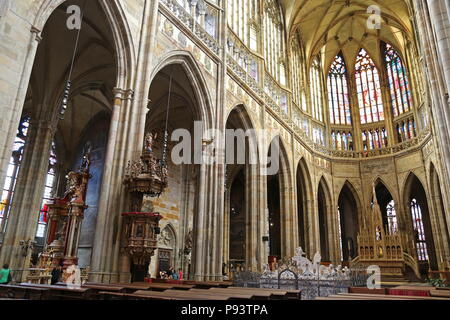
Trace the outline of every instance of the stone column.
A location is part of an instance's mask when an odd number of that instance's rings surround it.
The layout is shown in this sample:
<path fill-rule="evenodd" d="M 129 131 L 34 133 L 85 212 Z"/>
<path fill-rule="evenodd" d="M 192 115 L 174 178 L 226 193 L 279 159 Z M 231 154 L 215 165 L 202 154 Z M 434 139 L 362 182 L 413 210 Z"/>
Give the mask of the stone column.
<path fill-rule="evenodd" d="M 443 2 L 436 0 L 429 0 L 426 2 L 418 0 L 414 0 L 415 15 L 422 47 L 422 53 L 426 62 L 427 70 L 427 78 L 431 95 L 431 116 L 435 125 L 437 136 L 440 142 L 438 146 L 442 154 L 440 156 L 444 159 L 450 159 L 450 117 L 449 98 L 448 96 L 450 84 L 450 54 L 448 36 L 450 33 L 448 19 L 445 19 Z M 450 188 L 450 163 L 447 161 L 443 161 L 442 189 L 446 189 Z M 428 3 L 429 11 L 427 8 Z"/>
<path fill-rule="evenodd" d="M 127 194 L 123 186 L 123 180 L 124 170 L 129 160 L 136 159 L 141 154 L 144 135 L 146 115 L 147 111 L 145 107 L 148 101 L 151 71 L 151 59 L 148 54 L 153 46 L 156 34 L 159 0 L 146 0 L 143 12 L 141 30 L 139 41 L 141 45 L 139 50 L 137 59 L 136 72 L 130 71 L 130 74 L 135 74 L 135 78 L 126 80 L 127 83 L 133 83 L 135 90 L 119 89 L 115 98 L 112 123 L 105 162 L 106 164 L 102 192 L 100 197 L 92 265 L 91 281 L 110 281 L 127 281 L 130 277 L 130 262 L 128 257 L 121 254 L 120 245 L 122 226 L 122 220 L 121 213 L 127 205 Z M 119 91 L 124 91 L 123 96 Z"/>
<path fill-rule="evenodd" d="M 36 52 L 38 45 L 42 39 L 40 35 L 40 30 L 33 27 L 31 29 L 22 29 L 16 26 L 9 31 L 5 31 L 0 34 L 0 41 L 6 43 L 15 43 L 15 51 L 4 51 L 0 52 L 0 58 L 3 62 L 0 66 L 0 82 L 4 83 L 7 87 L 3 89 L 3 93 L 0 97 L 0 112 L 2 116 L 0 120 L 0 184 L 3 185 L 6 176 L 6 172 L 10 158 L 13 144 L 19 124 L 24 102 L 26 95 Z M 10 18 L 12 24 L 17 23 L 20 27 L 22 20 L 17 20 Z M 8 15 L 2 18 L 2 23 L 8 19 Z"/>
<path fill-rule="evenodd" d="M 430 192 L 429 211 L 430 217 L 432 222 L 433 230 L 437 230 L 439 232 L 433 232 L 434 242 L 438 242 L 440 248 L 436 245 L 436 251 L 439 266 L 441 271 L 445 269 L 445 267 L 450 267 L 450 242 L 447 222 L 445 219 L 445 211 L 442 205 L 443 201 L 440 190 L 439 191 L 439 186 L 436 180 L 431 179 L 433 185 L 431 187 L 432 192 Z"/>
<path fill-rule="evenodd" d="M 106 153 L 103 180 L 103 186 L 101 191 L 92 258 L 91 281 L 100 282 L 104 281 L 109 282 L 110 272 L 110 257 L 106 254 L 112 243 L 111 242 L 113 235 L 122 232 L 115 225 L 120 212 L 120 195 L 123 190 L 122 185 L 122 177 L 123 167 L 125 162 L 121 160 L 121 151 L 125 148 L 124 143 L 124 135 L 127 129 L 126 119 L 127 117 L 127 109 L 130 105 L 130 99 L 133 92 L 130 90 L 126 90 L 115 88 L 113 92 L 114 96 L 113 109 Z"/>
<path fill-rule="evenodd" d="M 28 268 L 31 251 L 25 256 L 22 255 L 19 243 L 20 240 L 34 240 L 36 232 L 40 209 L 44 191 L 46 177 L 48 169 L 51 144 L 54 136 L 55 127 L 50 121 L 42 120 L 31 120 L 30 123 L 26 144 L 15 188 L 15 194 L 9 216 L 2 248 L 0 255 L 0 261 L 9 262 L 11 269 L 21 269 Z"/>

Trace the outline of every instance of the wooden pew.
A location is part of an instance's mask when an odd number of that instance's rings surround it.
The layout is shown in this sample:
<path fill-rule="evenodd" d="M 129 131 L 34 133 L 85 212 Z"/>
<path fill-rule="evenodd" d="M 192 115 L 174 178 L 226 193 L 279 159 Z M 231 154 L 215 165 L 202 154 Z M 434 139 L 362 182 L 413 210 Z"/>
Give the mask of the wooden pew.
<path fill-rule="evenodd" d="M 208 289 L 213 287 L 224 288 L 230 287 L 233 284 L 230 282 L 219 282 L 209 281 L 201 282 L 188 280 L 184 280 L 182 284 L 193 285 L 198 289 Z"/>
<path fill-rule="evenodd" d="M 367 294 L 349 294 L 341 293 L 337 295 L 332 295 L 328 297 L 317 297 L 316 300 L 445 300 L 447 299 L 421 296 L 406 296 L 402 295 L 398 296 L 392 295 Z"/>
<path fill-rule="evenodd" d="M 385 295 L 387 294 L 387 290 L 386 288 L 376 289 L 370 289 L 366 287 L 351 287 L 348 289 L 349 293 L 372 294 L 376 294 Z"/>
<path fill-rule="evenodd" d="M 89 300 L 93 297 L 92 294 L 92 290 L 88 288 L 75 288 L 73 289 L 66 286 L 47 285 L 41 284 L 20 283 L 20 286 L 30 288 L 41 288 L 48 289 L 48 298 L 51 299 L 85 300 Z"/>
<path fill-rule="evenodd" d="M 229 290 L 225 288 L 212 288 L 207 290 L 203 289 L 192 289 L 187 292 L 190 292 L 202 294 L 206 294 L 205 293 L 211 296 L 224 296 L 229 297 L 234 300 L 252 300 L 256 299 L 254 294 L 250 292 L 245 292 L 239 291 Z"/>
<path fill-rule="evenodd" d="M 196 286 L 192 285 L 180 284 L 160 283 L 154 283 L 156 284 L 151 284 L 149 290 L 156 291 L 163 291 L 172 289 L 175 290 L 189 290 L 194 288 Z"/>
<path fill-rule="evenodd" d="M 186 291 L 176 290 L 167 290 L 163 292 L 149 291 L 137 291 L 132 295 L 147 297 L 152 295 L 157 294 L 161 297 L 170 298 L 177 298 L 181 300 L 222 300 L 224 301 L 233 299 L 228 295 L 217 295 L 212 293 L 208 293 L 205 289 L 204 293 Z"/>
<path fill-rule="evenodd" d="M 150 290 L 150 288 L 155 284 L 147 283 L 133 283 L 129 284 L 121 283 L 113 283 L 112 286 L 122 287 L 123 288 L 125 293 L 133 293 L 139 290 Z"/>
<path fill-rule="evenodd" d="M 0 297 L 8 299 L 16 299 L 39 300 L 46 300 L 47 298 L 49 289 L 41 288 L 26 287 L 15 285 L 0 285 Z"/>
<path fill-rule="evenodd" d="M 184 299 L 175 298 L 171 298 L 163 295 L 159 295 L 163 292 L 158 292 L 144 291 L 148 293 L 147 295 L 139 294 L 133 294 L 121 293 L 109 292 L 105 291 L 107 292 L 99 292 L 99 296 L 104 300 L 182 300 Z"/>
<path fill-rule="evenodd" d="M 267 291 L 257 290 L 240 290 L 239 288 L 233 289 L 235 288 L 211 288 L 207 290 L 209 291 L 216 292 L 231 292 L 239 294 L 250 295 L 248 294 L 253 295 L 251 299 L 260 300 L 268 300 L 272 298 L 272 293 Z M 205 290 L 203 289 L 196 289 L 199 290 Z"/>
<path fill-rule="evenodd" d="M 450 290 L 441 290 L 434 289 L 430 290 L 431 297 L 439 297 L 446 298 L 450 299 Z"/>
<path fill-rule="evenodd" d="M 286 299 L 300 300 L 301 298 L 301 290 L 288 290 L 280 289 L 260 288 L 230 287 L 228 288 L 233 289 L 238 288 L 244 290 L 251 290 L 249 291 L 256 290 L 270 292 L 272 295 L 272 299 Z"/>

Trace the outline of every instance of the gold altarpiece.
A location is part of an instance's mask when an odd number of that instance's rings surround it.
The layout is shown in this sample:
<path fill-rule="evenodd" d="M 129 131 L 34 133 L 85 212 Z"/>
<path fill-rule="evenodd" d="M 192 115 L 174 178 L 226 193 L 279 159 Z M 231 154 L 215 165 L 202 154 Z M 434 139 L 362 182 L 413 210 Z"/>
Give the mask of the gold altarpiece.
<path fill-rule="evenodd" d="M 405 269 L 405 263 L 401 238 L 398 230 L 390 230 L 384 227 L 381 210 L 376 197 L 375 186 L 373 186 L 373 204 L 369 205 L 369 215 L 365 217 L 364 222 L 361 226 L 357 237 L 358 245 L 358 251 L 359 255 L 352 263 L 353 266 L 358 266 L 366 268 L 373 265 L 380 267 L 382 276 L 386 276 L 403 277 Z"/>

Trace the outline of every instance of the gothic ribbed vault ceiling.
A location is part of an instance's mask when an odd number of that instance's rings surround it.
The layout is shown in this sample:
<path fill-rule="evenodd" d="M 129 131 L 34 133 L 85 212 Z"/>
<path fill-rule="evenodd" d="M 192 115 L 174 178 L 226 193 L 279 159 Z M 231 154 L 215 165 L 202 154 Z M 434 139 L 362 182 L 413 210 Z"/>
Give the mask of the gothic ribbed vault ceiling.
<path fill-rule="evenodd" d="M 379 39 L 389 42 L 401 50 L 406 46 L 407 39 L 411 39 L 412 27 L 408 7 L 407 0 L 283 0 L 279 0 L 284 12 L 286 28 L 290 36 L 295 35 L 298 30 L 305 47 L 307 58 L 310 59 L 320 52 L 324 53 L 322 57 L 325 68 L 329 65 L 336 54 L 342 50 L 347 61 L 355 58 L 359 49 L 363 47 L 372 52 L 374 60 L 378 59 L 374 53 Z M 367 21 L 370 15 L 367 11 L 370 5 L 377 5 L 381 10 L 382 23 L 380 31 L 367 28 Z"/>

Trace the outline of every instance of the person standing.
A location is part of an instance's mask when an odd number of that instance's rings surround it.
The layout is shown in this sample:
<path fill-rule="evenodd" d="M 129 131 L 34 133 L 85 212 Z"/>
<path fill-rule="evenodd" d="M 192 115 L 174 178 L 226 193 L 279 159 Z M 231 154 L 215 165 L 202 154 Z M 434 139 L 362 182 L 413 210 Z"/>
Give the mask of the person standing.
<path fill-rule="evenodd" d="M 183 280 L 183 273 L 182 269 L 179 269 L 178 272 L 178 278 L 179 280 Z"/>
<path fill-rule="evenodd" d="M 170 267 L 167 273 L 168 278 L 171 279 L 172 279 L 173 274 L 174 272 L 173 267 Z"/>
<path fill-rule="evenodd" d="M 4 264 L 3 267 L 4 268 L 0 270 L 0 284 L 8 284 L 12 279 L 11 275 L 11 271 L 8 264 Z"/>
<path fill-rule="evenodd" d="M 56 285 L 60 280 L 61 275 L 62 271 L 62 269 L 61 265 L 58 265 L 52 270 L 51 275 L 51 285 Z"/>

